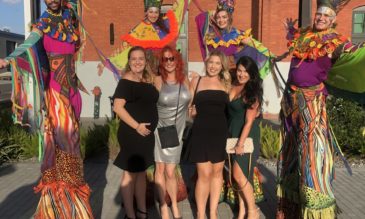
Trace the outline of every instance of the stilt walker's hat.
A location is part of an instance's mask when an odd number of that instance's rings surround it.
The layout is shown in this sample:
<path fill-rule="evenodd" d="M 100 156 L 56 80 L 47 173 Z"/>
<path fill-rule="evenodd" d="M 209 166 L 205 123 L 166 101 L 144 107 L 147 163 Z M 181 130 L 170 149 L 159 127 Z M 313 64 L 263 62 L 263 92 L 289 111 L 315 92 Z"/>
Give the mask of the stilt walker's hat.
<path fill-rule="evenodd" d="M 218 0 L 217 8 L 217 12 L 219 10 L 224 10 L 231 14 L 234 12 L 235 0 Z"/>
<path fill-rule="evenodd" d="M 156 7 L 160 9 L 162 4 L 162 1 L 164 0 L 144 0 L 144 7 L 145 11 L 149 10 L 147 9 L 151 7 Z"/>
<path fill-rule="evenodd" d="M 317 0 L 317 9 L 321 7 L 327 7 L 331 9 L 337 14 L 350 0 Z"/>

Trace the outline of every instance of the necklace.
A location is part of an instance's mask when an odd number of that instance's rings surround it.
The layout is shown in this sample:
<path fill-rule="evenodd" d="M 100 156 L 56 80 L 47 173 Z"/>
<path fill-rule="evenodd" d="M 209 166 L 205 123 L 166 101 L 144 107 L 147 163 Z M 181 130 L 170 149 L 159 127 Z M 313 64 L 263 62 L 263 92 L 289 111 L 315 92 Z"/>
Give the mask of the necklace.
<path fill-rule="evenodd" d="M 136 81 L 141 82 L 143 77 L 143 75 L 138 73 L 134 73 L 133 71 L 133 75 Z"/>
<path fill-rule="evenodd" d="M 57 13 L 52 12 L 51 10 L 47 9 L 47 12 L 51 15 L 57 17 L 61 17 L 62 13 L 61 15 L 61 10 Z"/>

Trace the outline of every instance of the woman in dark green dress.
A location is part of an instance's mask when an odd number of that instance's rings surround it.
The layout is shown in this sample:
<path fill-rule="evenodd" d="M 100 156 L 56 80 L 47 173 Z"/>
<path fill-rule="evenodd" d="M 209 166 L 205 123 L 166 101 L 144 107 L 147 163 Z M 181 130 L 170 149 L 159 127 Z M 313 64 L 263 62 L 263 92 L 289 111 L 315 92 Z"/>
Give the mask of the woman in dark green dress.
<path fill-rule="evenodd" d="M 262 103 L 263 97 L 262 79 L 260 78 L 258 68 L 255 62 L 250 57 L 244 56 L 239 59 L 237 63 L 237 68 L 234 83 L 229 93 L 230 101 L 228 108 L 229 120 L 228 119 L 230 133 L 232 137 L 237 137 L 239 139 L 235 148 L 235 153 L 232 158 L 233 162 L 233 177 L 237 183 L 239 190 L 239 213 L 238 218 L 244 218 L 246 213 L 245 206 L 246 204 L 248 211 L 248 219 L 259 218 L 259 212 L 256 206 L 253 185 L 254 168 L 259 155 L 260 148 L 259 147 L 260 134 L 259 125 L 259 119 L 255 119 L 259 114 Z M 254 150 L 252 154 L 244 154 L 244 143 L 247 137 L 252 137 L 254 144 Z"/>

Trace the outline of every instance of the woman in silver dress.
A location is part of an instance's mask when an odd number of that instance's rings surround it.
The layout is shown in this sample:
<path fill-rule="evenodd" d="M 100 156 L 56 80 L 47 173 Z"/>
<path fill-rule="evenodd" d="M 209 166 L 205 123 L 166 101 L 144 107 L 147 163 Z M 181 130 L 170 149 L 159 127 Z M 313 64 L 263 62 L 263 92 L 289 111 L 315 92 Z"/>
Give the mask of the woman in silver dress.
<path fill-rule="evenodd" d="M 169 219 L 168 207 L 165 200 L 166 190 L 171 200 L 172 213 L 174 218 L 181 218 L 181 214 L 177 206 L 177 198 L 178 184 L 176 174 L 176 166 L 179 164 L 182 147 L 182 136 L 185 126 L 187 115 L 188 106 L 191 98 L 189 91 L 189 82 L 183 71 L 184 71 L 184 66 L 181 55 L 174 49 L 166 45 L 161 52 L 159 70 L 160 76 L 155 77 L 155 85 L 160 94 L 157 105 L 159 118 L 158 127 L 163 127 L 175 124 L 175 116 L 176 118 L 176 127 L 180 143 L 178 146 L 169 148 L 162 149 L 157 130 L 157 128 L 155 134 L 155 146 L 154 153 L 156 166 L 155 173 L 155 182 L 159 196 L 161 217 L 164 219 Z"/>

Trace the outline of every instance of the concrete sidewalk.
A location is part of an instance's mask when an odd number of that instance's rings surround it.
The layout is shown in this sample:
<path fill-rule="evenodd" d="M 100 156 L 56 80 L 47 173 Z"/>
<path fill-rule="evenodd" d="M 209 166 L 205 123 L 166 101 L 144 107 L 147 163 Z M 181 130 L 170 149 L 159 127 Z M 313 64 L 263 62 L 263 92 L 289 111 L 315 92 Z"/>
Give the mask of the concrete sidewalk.
<path fill-rule="evenodd" d="M 12 219 L 31 218 L 37 206 L 39 194 L 33 194 L 33 188 L 38 182 L 39 178 L 40 164 L 32 162 L 10 164 L 0 167 L 0 218 Z M 92 190 L 92 194 L 90 200 L 95 218 L 112 219 L 116 219 L 123 218 L 124 214 L 121 205 L 121 198 L 119 190 L 119 186 L 121 170 L 115 167 L 105 155 L 105 159 L 100 159 L 90 160 L 85 162 L 85 177 Z M 341 168 L 336 170 L 337 178 L 334 183 L 335 193 L 338 204 L 343 213 L 338 217 L 343 219 L 352 218 L 360 219 L 365 217 L 365 168 L 359 168 L 353 169 L 353 177 L 348 176 L 344 169 Z M 259 204 L 261 211 L 261 218 L 275 218 L 276 201 L 275 192 L 275 167 L 266 167 L 262 165 L 259 167 L 265 179 L 264 186 L 266 201 Z M 194 213 L 196 209 L 195 205 L 186 200 L 179 204 L 184 219 L 194 218 Z M 223 219 L 235 218 L 233 211 L 228 204 L 222 203 L 219 206 L 219 217 Z M 149 219 L 159 219 L 158 208 L 154 206 L 149 209 Z M 186 166 L 182 168 L 192 169 L 193 167 Z"/>

